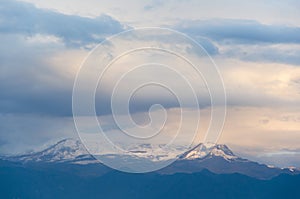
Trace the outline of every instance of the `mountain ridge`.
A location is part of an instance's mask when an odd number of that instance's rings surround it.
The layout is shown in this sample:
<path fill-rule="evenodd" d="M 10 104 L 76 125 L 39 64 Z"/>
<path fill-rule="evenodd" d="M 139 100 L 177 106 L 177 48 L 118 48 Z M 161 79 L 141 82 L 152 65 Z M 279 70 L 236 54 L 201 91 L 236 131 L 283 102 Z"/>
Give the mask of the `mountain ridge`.
<path fill-rule="evenodd" d="M 290 174 L 296 174 L 300 173 L 299 170 L 291 170 L 272 167 L 245 159 L 235 155 L 225 144 L 201 143 L 180 155 L 176 161 L 170 165 L 156 172 L 163 174 L 186 173 L 192 173 L 199 172 L 206 169 L 217 174 L 238 173 L 261 179 L 269 179 L 283 173 Z M 41 151 L 28 154 L 19 155 L 19 156 L 6 157 L 6 160 L 13 162 L 20 162 L 24 164 L 36 164 L 45 163 L 49 164 L 80 165 L 85 165 L 89 166 L 95 164 L 102 164 L 91 155 L 90 155 L 80 140 L 78 140 L 71 138 L 66 138 Z M 143 154 L 147 154 L 147 150 L 143 149 Z M 146 149 L 151 149 L 148 144 Z"/>

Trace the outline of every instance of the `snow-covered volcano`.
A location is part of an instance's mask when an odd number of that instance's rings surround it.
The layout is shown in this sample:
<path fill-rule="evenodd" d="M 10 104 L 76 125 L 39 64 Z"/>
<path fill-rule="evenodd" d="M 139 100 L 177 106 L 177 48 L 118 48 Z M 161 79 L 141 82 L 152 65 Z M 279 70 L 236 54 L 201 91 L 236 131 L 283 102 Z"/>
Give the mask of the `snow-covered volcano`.
<path fill-rule="evenodd" d="M 81 163 L 86 164 L 94 162 L 95 160 L 88 152 L 80 140 L 72 139 L 73 138 L 68 138 L 62 140 L 51 146 L 41 151 L 22 155 L 8 157 L 8 160 L 12 161 L 31 162 L 69 162 L 83 164 Z"/>
<path fill-rule="evenodd" d="M 207 169 L 215 173 L 239 173 L 258 178 L 269 178 L 284 173 L 295 174 L 300 172 L 296 170 L 283 169 L 271 167 L 236 156 L 226 145 L 220 144 L 200 144 L 187 151 L 182 147 L 178 146 L 169 150 L 166 150 L 164 145 L 143 144 L 130 146 L 128 149 L 128 153 L 120 154 L 103 154 L 103 156 L 109 156 L 109 158 L 128 158 L 128 155 L 140 158 L 146 158 L 152 161 L 163 161 L 174 158 L 174 154 L 181 154 L 175 162 L 167 167 L 157 172 L 166 173 L 174 173 L 178 172 L 189 173 L 198 172 L 204 169 Z M 22 155 L 6 157 L 5 159 L 9 161 L 27 163 L 65 163 L 74 165 L 90 165 L 100 162 L 90 155 L 80 140 L 67 138 L 60 141 L 41 151 Z M 163 151 L 159 156 L 153 156 L 153 154 L 158 154 Z"/>
<path fill-rule="evenodd" d="M 165 173 L 175 173 L 179 172 L 186 173 L 192 173 L 201 171 L 206 169 L 214 173 L 221 174 L 228 173 L 238 173 L 261 179 L 268 179 L 278 175 L 282 173 L 294 174 L 298 174 L 300 170 L 291 170 L 288 168 L 282 168 L 270 167 L 264 164 L 262 164 L 236 156 L 226 145 L 222 144 L 213 144 L 208 143 L 204 144 L 200 144 L 196 146 L 190 150 L 186 152 L 173 164 L 165 168 L 160 172 Z"/>
<path fill-rule="evenodd" d="M 218 144 L 208 143 L 202 144 L 203 143 L 199 144 L 193 148 L 189 150 L 182 155 L 180 157 L 181 160 L 190 160 L 205 159 L 217 157 L 221 157 L 224 159 L 229 161 L 234 160 L 245 160 L 235 155 L 227 146 L 223 144 Z"/>
<path fill-rule="evenodd" d="M 227 160 L 237 159 L 238 157 L 234 155 L 232 151 L 225 145 L 204 144 L 200 144 L 196 146 L 184 153 L 186 147 L 180 146 L 173 148 L 166 149 L 166 146 L 162 145 L 144 144 L 139 145 L 135 145 L 127 147 L 128 153 L 120 154 L 101 154 L 104 155 L 130 155 L 142 158 L 147 158 L 154 161 L 166 160 L 176 158 L 176 154 L 184 154 L 179 156 L 179 160 L 191 160 L 218 156 L 223 158 Z M 9 160 L 15 161 L 30 162 L 68 162 L 84 164 L 92 163 L 96 160 L 89 153 L 80 140 L 77 140 L 72 138 L 68 138 L 60 141 L 53 145 L 52 145 L 45 149 L 40 151 L 27 154 L 9 157 Z"/>

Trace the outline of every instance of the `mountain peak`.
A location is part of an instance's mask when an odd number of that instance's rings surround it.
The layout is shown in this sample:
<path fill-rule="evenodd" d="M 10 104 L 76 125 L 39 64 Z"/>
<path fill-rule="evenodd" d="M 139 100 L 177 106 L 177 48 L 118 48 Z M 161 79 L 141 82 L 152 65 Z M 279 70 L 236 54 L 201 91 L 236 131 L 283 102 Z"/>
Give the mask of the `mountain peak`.
<path fill-rule="evenodd" d="M 76 149 L 84 147 L 83 146 L 80 140 L 72 138 L 67 138 L 63 139 L 57 142 L 57 143 L 46 149 L 44 150 L 49 150 L 47 149 L 57 147 L 62 148 L 60 147 L 67 148 L 72 148 Z"/>
<path fill-rule="evenodd" d="M 61 140 L 45 149 L 41 151 L 28 154 L 11 157 L 10 160 L 13 160 L 25 162 L 67 162 L 80 163 L 84 164 L 93 162 L 95 160 L 89 153 L 80 140 L 72 138 L 66 138 Z M 205 143 L 201 143 L 191 149 L 180 156 L 179 160 L 185 159 L 186 160 L 200 159 L 216 157 L 221 157 L 229 161 L 239 158 L 224 144 Z M 141 145 L 135 148 L 134 152 L 139 151 L 143 151 L 145 157 L 148 157 L 149 145 Z M 170 154 L 163 158 L 169 159 Z M 150 152 L 153 150 L 150 146 Z"/>
<path fill-rule="evenodd" d="M 14 160 L 16 160 L 26 162 L 63 162 L 67 161 L 71 162 L 74 161 L 89 160 L 93 159 L 91 155 L 89 155 L 89 154 L 84 146 L 81 142 L 82 141 L 72 138 L 67 138 L 57 142 L 57 143 L 41 151 L 23 155 L 15 156 L 9 159 Z"/>
<path fill-rule="evenodd" d="M 181 159 L 193 160 L 194 159 L 201 159 L 215 157 L 221 157 L 227 160 L 233 160 L 238 158 L 240 157 L 235 156 L 233 152 L 225 145 L 223 144 L 205 143 L 201 143 L 196 146 L 183 154 L 180 158 Z"/>
<path fill-rule="evenodd" d="M 259 178 L 266 179 L 276 176 L 282 173 L 295 174 L 300 173 L 294 168 L 284 169 L 274 168 L 235 156 L 234 154 L 226 145 L 222 144 L 202 143 L 194 147 L 180 156 L 178 160 L 161 171 L 163 173 L 186 172 L 198 172 L 207 169 L 215 173 L 239 173 Z M 91 155 L 90 155 L 80 140 L 69 138 L 60 141 L 41 151 L 23 155 L 7 157 L 3 160 L 26 163 L 44 163 L 75 164 L 86 165 L 100 163 Z M 141 145 L 133 147 L 131 151 L 134 155 L 137 153 L 141 154 L 143 158 L 149 158 L 154 161 L 162 161 L 169 160 L 171 156 L 177 153 L 172 154 L 172 151 L 164 156 L 156 159 L 151 156 L 152 149 L 160 150 L 161 145 L 155 146 L 147 145 Z M 110 159 L 115 154 L 104 154 L 109 156 Z M 183 150 L 185 149 L 180 147 L 177 149 L 172 150 Z M 123 158 L 127 158 L 127 153 Z"/>
<path fill-rule="evenodd" d="M 46 155 L 51 155 L 55 156 L 59 159 L 68 157 L 68 154 L 71 158 L 72 157 L 84 154 L 88 154 L 87 150 L 81 142 L 82 141 L 71 138 L 67 138 L 60 141 L 48 148 L 38 153 Z"/>

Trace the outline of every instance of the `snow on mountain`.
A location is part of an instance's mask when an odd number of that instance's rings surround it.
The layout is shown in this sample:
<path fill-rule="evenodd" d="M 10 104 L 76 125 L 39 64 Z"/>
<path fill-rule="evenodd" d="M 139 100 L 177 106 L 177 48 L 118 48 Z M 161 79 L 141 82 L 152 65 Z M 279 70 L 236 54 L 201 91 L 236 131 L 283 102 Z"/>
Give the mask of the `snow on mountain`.
<path fill-rule="evenodd" d="M 235 155 L 226 145 L 206 143 L 207 144 L 200 144 L 182 154 L 183 151 L 186 151 L 186 148 L 182 146 L 174 147 L 170 147 L 163 145 L 144 144 L 127 146 L 126 148 L 126 152 L 121 154 L 102 154 L 102 158 L 127 158 L 131 157 L 138 158 L 146 158 L 152 161 L 163 161 L 175 158 L 177 154 L 181 154 L 176 162 L 157 172 L 162 173 L 166 173 L 170 174 L 179 172 L 188 173 L 198 172 L 207 169 L 214 173 L 238 173 L 258 178 L 265 179 L 271 178 L 282 173 L 294 174 L 298 174 L 299 170 L 292 168 L 283 169 L 269 166 L 241 158 Z M 73 165 L 87 165 L 91 166 L 100 162 L 90 155 L 80 140 L 70 139 L 71 138 L 62 140 L 51 146 L 41 151 L 23 155 L 7 157 L 3 159 L 14 162 L 31 163 L 69 163 Z M 96 171 L 101 173 L 99 170 L 107 171 L 108 169 L 103 165 Z"/>
<path fill-rule="evenodd" d="M 24 162 L 67 162 L 75 164 L 83 164 L 96 163 L 97 161 L 86 149 L 80 140 L 69 138 L 62 140 L 51 146 L 41 151 L 28 154 L 9 157 L 7 159 L 11 161 Z M 124 156 L 124 157 L 133 156 L 139 158 L 144 158 L 148 159 L 152 161 L 163 161 L 176 158 L 178 154 L 182 154 L 182 152 L 186 151 L 186 147 L 181 146 L 173 147 L 169 147 L 165 145 L 159 144 L 156 145 L 152 144 L 138 144 L 136 145 L 132 145 L 124 146 L 125 152 L 121 154 L 99 154 L 103 156 L 117 157 Z M 179 156 L 179 160 L 194 160 L 206 158 L 221 157 L 228 161 L 240 159 L 239 157 L 235 156 L 231 150 L 225 145 L 217 145 L 209 143 L 204 144 L 200 144 L 196 146 Z"/>
<path fill-rule="evenodd" d="M 272 167 L 252 161 L 236 156 L 226 145 L 206 143 L 207 144 L 200 144 L 191 149 L 180 156 L 178 161 L 177 161 L 165 168 L 160 171 L 162 173 L 170 174 L 179 172 L 184 173 L 190 173 L 199 172 L 206 169 L 214 173 L 221 174 L 227 173 L 228 174 L 234 173 L 238 173 L 257 178 L 262 179 L 269 179 L 279 175 L 283 173 L 290 174 L 298 174 L 299 170 L 287 168 L 283 169 L 275 167 Z"/>
<path fill-rule="evenodd" d="M 80 164 L 81 163 L 88 163 L 95 162 L 95 159 L 90 155 L 89 154 L 81 142 L 78 140 L 70 138 L 67 138 L 62 140 L 51 146 L 41 151 L 28 154 L 9 157 L 8 156 L 8 160 L 12 161 L 31 162 L 72 162 Z"/>
<path fill-rule="evenodd" d="M 62 140 L 51 146 L 41 151 L 28 154 L 21 155 L 9 157 L 7 159 L 12 161 L 31 162 L 70 162 L 78 164 L 83 164 L 94 163 L 97 161 L 89 153 L 81 142 L 82 141 L 70 138 Z M 160 144 L 156 145 L 152 144 L 142 144 L 138 145 L 131 145 L 124 147 L 126 152 L 122 154 L 101 154 L 106 155 L 114 156 L 119 155 L 134 156 L 138 158 L 145 158 L 149 159 L 153 161 L 162 161 L 176 158 L 177 154 L 182 154 L 182 152 L 186 151 L 186 147 L 181 146 L 173 147 L 169 147 L 165 145 Z M 185 159 L 189 160 L 198 159 L 205 157 L 209 157 L 218 156 L 222 157 L 227 160 L 238 159 L 229 148 L 225 145 L 204 144 L 200 144 L 181 155 L 179 157 L 180 160 Z"/>
<path fill-rule="evenodd" d="M 7 157 L 5 159 L 16 162 L 69 162 L 75 164 L 85 164 L 94 163 L 98 162 L 87 150 L 84 146 L 80 140 L 69 138 L 62 140 L 51 146 L 41 151 L 22 155 Z M 126 157 L 130 156 L 138 158 L 144 158 L 148 159 L 152 161 L 161 161 L 176 158 L 176 154 L 180 154 L 181 151 L 185 151 L 181 147 L 169 148 L 164 145 L 142 144 L 133 144 L 124 146 L 123 145 L 124 151 L 118 154 L 110 153 L 100 153 L 96 151 L 92 151 L 98 156 L 109 157 L 116 157 L 120 158 L 122 156 Z"/>
<path fill-rule="evenodd" d="M 125 155 L 128 155 L 135 156 L 139 158 L 144 158 L 148 159 L 152 161 L 164 161 L 177 158 L 179 153 L 180 154 L 187 149 L 183 146 L 168 146 L 164 144 L 140 144 L 136 145 L 127 146 L 125 150 L 129 152 Z"/>
<path fill-rule="evenodd" d="M 188 160 L 199 159 L 217 157 L 221 157 L 228 161 L 240 159 L 239 157 L 234 155 L 234 154 L 226 145 L 220 144 L 207 143 L 203 144 L 199 144 L 190 150 L 184 153 L 180 158 L 182 161 L 183 159 Z"/>

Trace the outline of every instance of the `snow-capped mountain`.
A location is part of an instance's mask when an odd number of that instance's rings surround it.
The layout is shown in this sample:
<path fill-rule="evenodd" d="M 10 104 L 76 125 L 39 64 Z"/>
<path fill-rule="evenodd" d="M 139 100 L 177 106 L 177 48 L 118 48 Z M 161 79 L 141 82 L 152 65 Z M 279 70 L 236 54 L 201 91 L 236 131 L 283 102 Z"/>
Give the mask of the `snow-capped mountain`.
<path fill-rule="evenodd" d="M 41 151 L 35 152 L 28 154 L 21 155 L 8 157 L 8 159 L 12 161 L 29 162 L 70 162 L 74 164 L 85 164 L 94 163 L 96 160 L 89 153 L 80 140 L 77 140 L 72 138 L 68 138 L 60 141 L 53 145 Z M 126 146 L 126 150 L 129 152 L 122 154 L 102 154 L 103 156 L 107 155 L 111 156 L 118 155 L 128 155 L 135 156 L 141 158 L 145 158 L 149 159 L 153 161 L 161 161 L 176 158 L 176 154 L 180 154 L 187 148 L 179 146 L 172 148 L 168 148 L 164 145 L 141 144 L 139 145 Z M 204 144 L 200 144 L 185 152 L 184 154 L 179 156 L 179 160 L 191 160 L 212 157 L 222 157 L 227 160 L 237 159 L 238 157 L 234 155 L 232 151 L 225 145 Z"/>
<path fill-rule="evenodd" d="M 41 151 L 28 154 L 21 155 L 8 157 L 6 159 L 11 161 L 28 162 L 70 162 L 80 164 L 84 164 L 93 163 L 96 161 L 87 151 L 81 142 L 81 141 L 75 139 L 69 138 L 62 140 L 51 146 Z"/>
<path fill-rule="evenodd" d="M 78 140 L 71 138 L 67 138 L 60 141 L 55 144 L 50 146 L 42 151 L 34 152 L 27 154 L 7 157 L 3 158 L 10 161 L 27 163 L 30 162 L 38 162 L 59 163 L 66 162 L 74 164 L 82 164 L 99 163 L 87 150 L 80 140 Z M 169 148 L 164 145 L 143 144 L 137 145 L 132 144 L 124 146 L 124 152 L 118 154 L 110 153 L 98 153 L 94 151 L 95 155 L 99 156 L 108 157 L 117 157 L 124 156 L 124 158 L 131 156 L 138 158 L 144 158 L 148 159 L 152 161 L 161 161 L 176 158 L 176 154 L 180 154 L 185 149 L 179 146 L 174 148 Z"/>
<path fill-rule="evenodd" d="M 235 156 L 233 152 L 225 145 L 223 144 L 218 144 L 208 143 L 202 144 L 203 143 L 199 144 L 190 150 L 184 153 L 180 158 L 182 160 L 191 160 L 200 159 L 217 157 L 221 157 L 228 161 L 233 160 L 238 160 L 236 159 L 243 160 L 237 156 Z"/>
<path fill-rule="evenodd" d="M 166 173 L 170 174 L 179 172 L 186 173 L 192 173 L 201 171 L 206 169 L 214 173 L 220 174 L 229 173 L 238 173 L 257 178 L 262 179 L 268 179 L 276 176 L 283 173 L 292 174 L 299 174 L 299 170 L 286 168 L 282 169 L 283 168 L 272 167 L 242 158 L 235 155 L 226 145 L 220 144 L 209 144 L 200 144 L 196 146 L 190 150 L 186 152 L 173 164 L 165 168 L 160 171 L 162 173 Z"/>
<path fill-rule="evenodd" d="M 236 156 L 226 145 L 206 143 L 207 144 L 200 144 L 182 154 L 185 148 L 179 146 L 167 151 L 164 145 L 155 145 L 145 144 L 130 146 L 128 148 L 128 153 L 122 154 L 103 154 L 104 157 L 109 155 L 109 158 L 118 157 L 128 158 L 128 155 L 142 158 L 146 158 L 152 161 L 162 161 L 174 158 L 174 154 L 181 154 L 175 162 L 162 170 L 158 171 L 160 173 L 169 174 L 181 172 L 184 173 L 190 173 L 199 172 L 205 169 L 217 174 L 224 173 L 239 173 L 258 178 L 265 179 L 274 177 L 282 173 L 297 174 L 300 172 L 295 169 L 283 169 L 272 167 L 245 159 Z M 12 162 L 33 163 L 65 163 L 73 165 L 87 165 L 100 164 L 92 155 L 91 156 L 81 142 L 81 141 L 73 139 L 64 139 L 49 147 L 41 151 L 23 155 L 7 157 L 5 159 Z M 161 154 L 155 157 L 153 154 Z"/>

